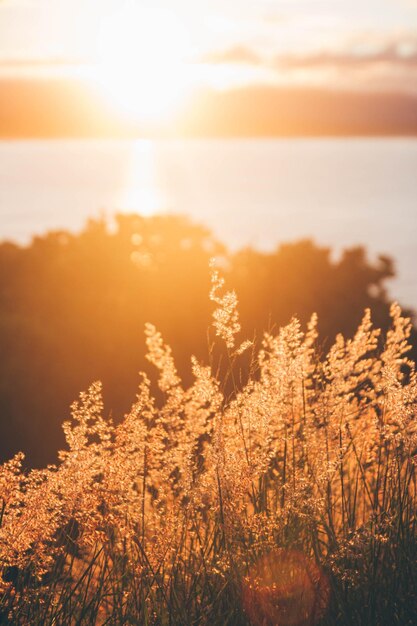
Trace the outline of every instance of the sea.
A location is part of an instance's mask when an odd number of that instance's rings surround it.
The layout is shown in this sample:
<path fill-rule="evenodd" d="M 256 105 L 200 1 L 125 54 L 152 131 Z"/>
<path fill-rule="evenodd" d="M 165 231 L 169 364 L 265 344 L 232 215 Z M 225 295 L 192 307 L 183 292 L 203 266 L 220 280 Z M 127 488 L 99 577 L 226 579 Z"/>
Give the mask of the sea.
<path fill-rule="evenodd" d="M 110 219 L 116 212 L 137 212 L 143 215 L 167 213 L 184 214 L 196 222 L 208 226 L 216 236 L 233 250 L 248 245 L 268 252 L 283 243 L 308 238 L 331 248 L 336 259 L 344 248 L 360 245 L 365 246 L 373 262 L 379 254 L 391 256 L 395 262 L 397 276 L 387 284 L 389 297 L 417 310 L 417 139 L 409 138 L 375 139 L 308 139 L 94 140 L 58 140 L 0 141 L 0 240 L 13 240 L 26 246 L 34 236 L 52 229 L 79 231 L 90 217 L 106 216 Z"/>

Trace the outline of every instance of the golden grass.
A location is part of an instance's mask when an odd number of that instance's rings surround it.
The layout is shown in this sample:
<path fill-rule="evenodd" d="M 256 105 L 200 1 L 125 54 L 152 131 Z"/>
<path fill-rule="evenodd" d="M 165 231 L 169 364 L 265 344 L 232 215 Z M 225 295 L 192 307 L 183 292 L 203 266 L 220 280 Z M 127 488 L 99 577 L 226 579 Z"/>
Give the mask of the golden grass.
<path fill-rule="evenodd" d="M 250 340 L 236 341 L 240 330 L 236 293 L 225 291 L 223 280 L 214 269 L 211 297 L 214 304 L 213 325 L 228 367 L 218 367 L 211 349 L 209 366 L 191 358 L 194 383 L 187 390 L 181 384 L 171 351 L 152 324 L 145 329 L 148 359 L 157 369 L 162 402 L 153 398 L 151 381 L 142 373 L 138 394 L 130 412 L 117 424 L 104 418 L 100 383 L 94 383 L 72 407 L 72 420 L 63 424 L 68 448 L 59 454 L 60 463 L 42 470 L 22 471 L 23 454 L 0 466 L 0 624 L 236 624 L 305 626 L 313 624 L 412 624 L 417 608 L 417 597 L 412 582 L 416 569 L 416 466 L 417 438 L 415 416 L 417 381 L 414 365 L 407 357 L 411 321 L 402 317 L 398 305 L 391 306 L 392 327 L 385 338 L 372 325 L 369 310 L 352 340 L 339 336 L 327 355 L 319 358 L 317 320 L 314 315 L 305 333 L 295 318 L 275 336 L 266 333 L 257 352 Z M 251 374 L 244 382 L 238 382 L 239 365 L 250 347 L 253 351 Z"/>

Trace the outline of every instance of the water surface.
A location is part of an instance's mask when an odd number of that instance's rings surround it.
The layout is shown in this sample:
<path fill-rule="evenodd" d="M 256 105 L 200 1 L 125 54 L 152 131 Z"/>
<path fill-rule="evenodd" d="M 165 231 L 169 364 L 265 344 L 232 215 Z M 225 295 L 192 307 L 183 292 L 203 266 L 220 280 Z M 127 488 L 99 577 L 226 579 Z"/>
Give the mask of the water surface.
<path fill-rule="evenodd" d="M 34 234 L 53 228 L 80 229 L 88 216 L 133 210 L 148 214 L 159 212 L 184 213 L 212 228 L 216 235 L 231 246 L 251 245 L 263 249 L 272 249 L 281 242 L 308 237 L 339 250 L 346 246 L 365 244 L 372 255 L 383 253 L 395 257 L 398 276 L 390 288 L 390 295 L 417 309 L 416 237 L 417 233 L 417 139 L 273 139 L 265 140 L 122 141 L 102 140 L 0 141 L 0 238 L 9 238 L 25 242 Z"/>

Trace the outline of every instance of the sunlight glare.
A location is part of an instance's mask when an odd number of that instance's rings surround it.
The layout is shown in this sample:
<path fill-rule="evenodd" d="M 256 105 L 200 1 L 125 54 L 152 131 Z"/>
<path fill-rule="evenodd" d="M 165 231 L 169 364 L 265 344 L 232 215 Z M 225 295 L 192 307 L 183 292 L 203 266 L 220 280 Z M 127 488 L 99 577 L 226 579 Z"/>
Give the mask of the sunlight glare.
<path fill-rule="evenodd" d="M 186 30 L 174 13 L 167 9 L 142 7 L 133 2 L 124 2 L 117 11 L 101 20 L 98 31 L 97 52 L 97 63 L 95 69 L 95 80 L 112 106 L 130 119 L 152 124 L 168 121 L 182 103 L 188 91 L 190 78 L 185 60 L 187 53 L 187 35 Z"/>
<path fill-rule="evenodd" d="M 136 212 L 144 216 L 150 216 L 164 209 L 167 200 L 161 190 L 157 179 L 157 175 L 155 157 L 155 147 L 153 141 L 143 140 L 139 140 L 134 143 L 127 172 L 126 179 L 120 202 L 120 208 L 125 211 L 132 212 Z"/>

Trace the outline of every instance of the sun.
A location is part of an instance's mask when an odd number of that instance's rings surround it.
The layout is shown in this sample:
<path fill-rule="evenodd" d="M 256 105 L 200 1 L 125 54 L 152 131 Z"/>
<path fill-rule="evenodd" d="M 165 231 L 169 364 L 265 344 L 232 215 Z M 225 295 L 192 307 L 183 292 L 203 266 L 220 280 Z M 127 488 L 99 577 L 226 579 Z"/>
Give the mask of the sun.
<path fill-rule="evenodd" d="M 161 123 L 169 121 L 184 101 L 190 88 L 190 77 L 186 62 L 187 52 L 187 35 L 186 30 L 174 14 L 167 9 L 140 7 L 137 2 L 123 2 L 115 12 L 101 19 L 98 29 L 96 62 L 94 68 L 94 79 L 110 104 L 121 113 L 134 120 L 150 123 Z"/>

